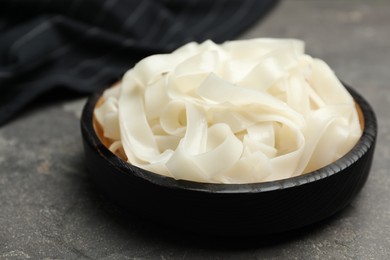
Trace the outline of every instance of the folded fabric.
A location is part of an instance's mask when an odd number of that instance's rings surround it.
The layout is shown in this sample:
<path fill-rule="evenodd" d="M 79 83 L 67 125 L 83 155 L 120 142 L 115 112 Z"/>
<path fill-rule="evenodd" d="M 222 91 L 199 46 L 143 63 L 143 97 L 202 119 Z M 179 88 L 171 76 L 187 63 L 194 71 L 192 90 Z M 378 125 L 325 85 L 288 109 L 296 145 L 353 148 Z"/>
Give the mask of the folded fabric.
<path fill-rule="evenodd" d="M 72 0 L 58 0 L 54 1 L 38 0 L 30 1 L 2 0 L 0 14 L 0 126 L 4 124 L 34 99 L 50 90 L 64 88 L 70 91 L 88 94 L 112 83 L 120 78 L 123 73 L 143 57 L 156 53 L 168 52 L 189 41 L 202 41 L 209 39 L 219 42 L 232 39 L 266 14 L 277 1 L 271 0 L 243 0 L 239 1 L 225 0 L 162 0 L 158 1 L 148 0 Z"/>

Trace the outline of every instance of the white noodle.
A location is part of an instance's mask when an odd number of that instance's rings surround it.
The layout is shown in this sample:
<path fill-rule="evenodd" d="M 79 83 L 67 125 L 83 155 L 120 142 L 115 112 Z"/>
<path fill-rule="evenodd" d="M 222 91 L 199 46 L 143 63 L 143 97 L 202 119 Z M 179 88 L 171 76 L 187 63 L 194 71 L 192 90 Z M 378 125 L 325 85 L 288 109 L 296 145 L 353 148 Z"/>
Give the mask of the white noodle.
<path fill-rule="evenodd" d="M 201 44 L 189 43 L 170 54 L 156 55 L 145 58 L 125 74 L 120 85 L 105 91 L 103 104 L 95 110 L 96 119 L 103 128 L 104 136 L 112 141 L 111 150 L 115 151 L 123 148 L 129 163 L 151 171 L 178 179 L 212 183 L 245 183 L 277 180 L 299 175 L 317 169 L 333 162 L 345 154 L 354 146 L 361 135 L 361 128 L 353 99 L 326 63 L 305 54 L 303 41 L 289 39 L 254 39 L 227 42 L 221 45 L 208 41 Z"/>

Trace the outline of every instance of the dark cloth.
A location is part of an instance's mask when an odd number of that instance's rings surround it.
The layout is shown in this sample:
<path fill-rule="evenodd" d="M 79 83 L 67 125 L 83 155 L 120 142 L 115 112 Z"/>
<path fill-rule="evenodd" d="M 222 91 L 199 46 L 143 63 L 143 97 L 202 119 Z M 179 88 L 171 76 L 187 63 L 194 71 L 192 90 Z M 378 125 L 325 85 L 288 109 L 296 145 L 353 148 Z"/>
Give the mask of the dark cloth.
<path fill-rule="evenodd" d="M 0 125 L 4 124 L 29 103 L 33 100 L 52 89 L 67 89 L 67 91 L 88 94 L 119 79 L 123 73 L 142 58 L 151 54 L 169 52 L 189 41 L 202 41 L 209 39 L 219 42 L 232 39 L 267 13 L 277 1 L 271 0 L 159 0 L 34 0 L 2 0 L 0 6 Z"/>

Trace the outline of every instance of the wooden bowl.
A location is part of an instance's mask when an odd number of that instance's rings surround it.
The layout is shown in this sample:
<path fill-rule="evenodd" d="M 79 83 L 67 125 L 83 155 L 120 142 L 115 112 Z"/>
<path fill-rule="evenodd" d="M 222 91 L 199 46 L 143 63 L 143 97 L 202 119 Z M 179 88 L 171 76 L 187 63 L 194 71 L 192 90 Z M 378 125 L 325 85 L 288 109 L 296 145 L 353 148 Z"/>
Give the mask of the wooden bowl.
<path fill-rule="evenodd" d="M 98 186 L 104 193 L 121 207 L 156 223 L 187 231 L 210 235 L 234 236 L 265 235 L 283 232 L 309 225 L 324 219 L 332 215 L 347 206 L 361 189 L 366 181 L 370 170 L 375 146 L 377 131 L 376 117 L 372 109 L 365 99 L 354 90 L 347 87 L 356 102 L 360 112 L 363 129 L 363 134 L 353 149 L 340 159 L 329 165 L 320 169 L 303 175 L 282 180 L 268 182 L 247 184 L 215 184 L 178 180 L 150 172 L 129 164 L 110 152 L 97 136 L 93 124 L 93 114 L 96 104 L 101 96 L 101 92 L 95 94 L 90 97 L 84 108 L 81 120 L 81 127 L 87 168 Z"/>

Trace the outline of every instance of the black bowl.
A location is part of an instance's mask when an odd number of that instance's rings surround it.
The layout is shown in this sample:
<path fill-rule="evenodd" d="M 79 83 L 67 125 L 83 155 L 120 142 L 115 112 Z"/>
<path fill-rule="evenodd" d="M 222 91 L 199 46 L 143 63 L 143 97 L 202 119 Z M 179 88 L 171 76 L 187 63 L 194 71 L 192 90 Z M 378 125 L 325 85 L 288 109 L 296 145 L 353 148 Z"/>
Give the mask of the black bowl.
<path fill-rule="evenodd" d="M 153 173 L 131 165 L 109 151 L 102 143 L 96 133 L 93 124 L 93 110 L 102 93 L 97 93 L 91 96 L 84 108 L 81 121 L 81 127 L 87 168 L 100 189 L 110 198 L 123 208 L 135 214 L 140 215 L 154 222 L 179 229 L 203 234 L 236 236 L 259 235 L 265 235 L 287 231 L 309 225 L 324 219 L 332 215 L 347 206 L 364 185 L 369 173 L 374 152 L 377 132 L 377 125 L 375 115 L 372 109 L 365 99 L 351 88 L 347 88 L 362 111 L 364 130 L 360 139 L 353 149 L 340 159 L 325 167 L 307 174 L 282 180 L 268 182 L 248 184 L 215 184 L 178 180 Z"/>

